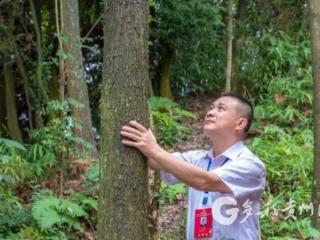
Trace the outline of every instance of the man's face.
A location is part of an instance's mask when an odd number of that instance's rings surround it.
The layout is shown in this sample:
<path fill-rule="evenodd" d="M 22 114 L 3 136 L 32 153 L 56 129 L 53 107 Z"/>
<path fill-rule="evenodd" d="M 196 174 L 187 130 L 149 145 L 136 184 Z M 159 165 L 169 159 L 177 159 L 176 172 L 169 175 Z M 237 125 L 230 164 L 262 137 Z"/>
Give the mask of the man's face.
<path fill-rule="evenodd" d="M 210 132 L 218 132 L 222 133 L 223 132 L 228 133 L 226 132 L 231 132 L 235 129 L 237 121 L 240 118 L 238 112 L 238 108 L 239 106 L 237 100 L 231 97 L 225 96 L 226 97 L 221 97 L 214 101 L 210 109 L 207 113 L 204 122 L 204 130 L 209 133 Z"/>

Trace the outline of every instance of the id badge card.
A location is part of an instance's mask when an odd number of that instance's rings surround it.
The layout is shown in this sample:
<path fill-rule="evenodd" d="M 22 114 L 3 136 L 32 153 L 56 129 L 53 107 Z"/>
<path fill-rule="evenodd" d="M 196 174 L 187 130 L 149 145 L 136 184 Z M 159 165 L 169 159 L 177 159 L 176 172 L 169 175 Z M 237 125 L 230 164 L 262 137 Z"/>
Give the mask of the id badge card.
<path fill-rule="evenodd" d="M 198 239 L 205 238 L 211 238 L 213 234 L 213 220 L 211 208 L 203 208 L 201 209 L 196 209 L 195 212 L 194 234 L 194 238 Z"/>

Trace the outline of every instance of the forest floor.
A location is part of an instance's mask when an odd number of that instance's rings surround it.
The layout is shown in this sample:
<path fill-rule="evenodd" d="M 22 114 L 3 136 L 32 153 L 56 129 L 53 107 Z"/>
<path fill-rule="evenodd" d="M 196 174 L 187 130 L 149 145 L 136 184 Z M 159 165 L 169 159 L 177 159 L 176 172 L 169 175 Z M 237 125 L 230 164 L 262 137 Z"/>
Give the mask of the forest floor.
<path fill-rule="evenodd" d="M 192 124 L 192 135 L 189 139 L 185 141 L 179 142 L 175 148 L 168 150 L 171 151 L 185 151 L 197 149 L 208 149 L 210 146 L 209 141 L 206 135 L 203 131 L 203 121 L 206 113 L 208 109 L 211 105 L 215 98 L 213 97 L 206 97 L 200 98 L 199 97 L 195 98 L 189 99 L 182 104 L 185 109 L 199 116 Z M 187 206 L 187 195 L 181 195 L 176 196 L 175 202 L 171 205 L 160 206 L 159 230 L 162 238 L 160 239 L 166 239 L 170 240 L 177 239 L 185 239 L 186 216 Z"/>

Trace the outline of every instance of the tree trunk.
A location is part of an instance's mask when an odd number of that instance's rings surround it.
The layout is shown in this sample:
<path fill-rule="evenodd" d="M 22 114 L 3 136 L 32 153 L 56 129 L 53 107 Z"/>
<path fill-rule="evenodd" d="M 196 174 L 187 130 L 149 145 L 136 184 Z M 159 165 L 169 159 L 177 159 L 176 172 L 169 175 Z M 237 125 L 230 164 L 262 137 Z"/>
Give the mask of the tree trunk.
<path fill-rule="evenodd" d="M 312 217 L 312 225 L 320 231 L 320 218 L 319 214 L 320 196 L 320 72 L 319 68 L 320 64 L 320 0 L 310 0 L 310 10 L 311 32 L 312 54 L 312 72 L 314 83 L 314 121 L 314 153 L 313 176 L 313 181 L 312 198 L 314 209 L 314 213 Z"/>
<path fill-rule="evenodd" d="M 146 160 L 141 153 L 136 150 L 121 144 L 120 130 L 123 125 L 134 119 L 148 127 L 149 117 L 147 102 L 148 97 L 148 5 L 146 0 L 129 1 L 124 0 L 109 1 L 105 10 L 104 30 L 105 38 L 103 80 L 101 106 L 101 129 L 102 133 L 101 146 L 101 169 L 100 174 L 101 178 L 100 187 L 98 233 L 98 240 L 128 239 L 133 240 L 149 239 L 148 222 L 148 196 L 147 165 Z"/>
<path fill-rule="evenodd" d="M 23 61 L 14 38 L 13 33 L 12 33 L 10 37 L 10 41 L 12 49 L 14 54 L 14 58 L 18 68 L 21 77 L 23 81 L 24 91 L 26 99 L 28 110 L 28 118 L 30 131 L 34 128 L 33 121 L 35 121 L 36 129 L 43 127 L 43 121 L 40 113 L 41 111 L 37 100 L 34 92 L 31 87 L 31 84 L 28 78 L 26 69 L 25 68 Z M 33 102 L 35 107 L 33 110 L 31 99 Z M 35 114 L 32 113 L 35 108 L 35 113 Z"/>
<path fill-rule="evenodd" d="M 15 81 L 12 66 L 12 62 L 8 62 L 4 64 L 5 87 L 5 101 L 6 109 L 7 125 L 11 139 L 12 139 L 16 141 L 23 142 L 22 137 L 21 131 L 19 126 L 17 112 L 16 104 L 15 91 Z"/>
<path fill-rule="evenodd" d="M 49 99 L 55 100 L 59 100 L 59 69 L 57 67 L 53 67 L 51 72 L 52 78 L 49 80 L 48 85 L 48 93 Z"/>
<path fill-rule="evenodd" d="M 232 57 L 232 69 L 231 86 L 232 92 L 238 93 L 240 96 L 242 93 L 242 84 L 240 76 L 240 63 L 241 51 L 244 45 L 246 39 L 245 32 L 245 18 L 247 13 L 248 1 L 246 0 L 239 0 L 238 5 L 237 22 L 236 27 L 237 25 L 237 30 L 236 28 L 237 33 L 234 41 L 234 45 Z"/>
<path fill-rule="evenodd" d="M 59 0 L 55 0 L 55 14 L 56 28 L 56 32 L 58 39 L 59 46 L 58 48 L 58 52 L 60 52 L 59 57 L 59 78 L 58 82 L 59 88 L 59 100 L 64 102 L 65 98 L 65 61 L 63 55 L 62 57 L 63 49 L 63 40 L 61 34 L 61 28 L 63 28 L 63 23 L 64 23 L 63 19 L 62 10 L 62 5 L 60 1 Z M 61 121 L 65 121 L 62 118 Z"/>
<path fill-rule="evenodd" d="M 75 129 L 75 135 L 92 144 L 91 154 L 97 157 L 97 150 L 95 146 L 94 135 L 93 136 L 91 113 L 89 103 L 88 89 L 85 76 L 82 53 L 81 50 L 79 16 L 78 0 L 61 0 L 63 25 L 62 26 L 62 33 L 66 40 L 64 44 L 64 52 L 68 56 L 65 62 L 65 67 L 67 83 L 68 96 L 84 105 L 82 108 L 72 106 L 72 115 L 75 119 L 76 123 L 81 127 Z M 86 150 L 83 145 L 79 145 L 79 150 Z"/>
<path fill-rule="evenodd" d="M 171 49 L 168 45 L 169 44 L 161 44 L 161 55 L 162 57 L 160 67 L 160 96 L 172 99 L 172 95 L 170 83 L 170 71 L 171 67 L 174 57 L 174 50 Z"/>
<path fill-rule="evenodd" d="M 6 115 L 5 108 L 5 83 L 3 74 L 2 70 L 2 66 L 0 66 L 0 137 L 2 137 L 4 136 L 4 132 L 6 124 L 6 118 L 5 120 Z"/>
<path fill-rule="evenodd" d="M 226 73 L 226 78 L 225 91 L 228 92 L 231 90 L 231 85 L 232 67 L 232 47 L 233 29 L 233 21 L 232 10 L 233 2 L 234 1 L 230 0 L 228 2 L 228 17 L 227 36 L 227 54 Z"/>
<path fill-rule="evenodd" d="M 36 74 L 38 89 L 39 93 L 38 95 L 38 99 L 44 100 L 44 104 L 48 104 L 49 100 L 48 94 L 43 84 L 42 73 L 42 54 L 41 33 L 41 12 L 37 12 L 34 1 L 33 0 L 29 0 L 29 1 L 31 8 L 32 15 L 34 23 L 36 38 L 37 61 Z M 39 3 L 37 0 L 37 7 Z"/>

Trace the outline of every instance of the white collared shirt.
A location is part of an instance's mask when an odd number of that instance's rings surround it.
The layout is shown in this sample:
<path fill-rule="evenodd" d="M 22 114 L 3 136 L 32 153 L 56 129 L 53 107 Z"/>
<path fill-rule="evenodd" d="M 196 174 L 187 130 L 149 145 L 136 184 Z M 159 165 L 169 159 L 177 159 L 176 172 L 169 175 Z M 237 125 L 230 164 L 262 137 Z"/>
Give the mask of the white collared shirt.
<path fill-rule="evenodd" d="M 230 189 L 232 193 L 209 192 L 209 199 L 210 207 L 218 199 L 225 197 L 231 198 L 235 200 L 236 206 L 229 205 L 225 205 L 220 209 L 214 209 L 213 213 L 213 217 L 219 217 L 215 214 L 215 210 L 220 211 L 225 218 L 231 217 L 226 214 L 227 209 L 238 208 L 238 213 L 236 219 L 229 225 L 222 224 L 217 220 L 214 219 L 213 228 L 213 235 L 212 240 L 255 240 L 260 239 L 259 216 L 259 212 L 262 194 L 265 187 L 265 167 L 261 160 L 248 149 L 241 140 L 227 149 L 222 155 L 228 158 L 228 161 L 219 162 L 213 155 L 212 149 L 206 150 L 197 150 L 181 153 L 179 152 L 173 153 L 174 156 L 200 168 L 207 170 L 209 160 L 212 159 L 212 163 L 210 167 L 209 171 L 215 173 Z M 194 224 L 194 213 L 195 209 L 201 208 L 204 193 L 188 186 L 188 205 L 187 228 L 187 240 L 193 240 Z M 163 172 L 161 174 L 162 180 L 168 184 L 173 184 L 179 182 L 172 174 Z"/>

